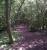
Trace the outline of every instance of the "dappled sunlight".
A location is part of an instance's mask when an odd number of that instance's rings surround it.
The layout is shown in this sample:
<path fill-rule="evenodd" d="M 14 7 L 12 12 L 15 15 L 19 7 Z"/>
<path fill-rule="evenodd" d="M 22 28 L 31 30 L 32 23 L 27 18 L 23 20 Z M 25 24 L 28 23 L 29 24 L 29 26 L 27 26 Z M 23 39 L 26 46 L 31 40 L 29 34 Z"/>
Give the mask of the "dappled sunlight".
<path fill-rule="evenodd" d="M 0 0 L 0 50 L 47 50 L 47 0 Z"/>

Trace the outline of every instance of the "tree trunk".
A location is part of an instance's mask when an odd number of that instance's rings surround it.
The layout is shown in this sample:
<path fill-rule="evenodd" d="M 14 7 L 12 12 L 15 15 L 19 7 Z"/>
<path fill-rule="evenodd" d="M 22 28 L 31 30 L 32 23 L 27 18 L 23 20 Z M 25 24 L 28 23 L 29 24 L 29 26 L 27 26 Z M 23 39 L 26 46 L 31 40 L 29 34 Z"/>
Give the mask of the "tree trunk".
<path fill-rule="evenodd" d="M 5 8 L 6 12 L 5 10 L 6 21 L 6 25 L 7 31 L 9 38 L 9 42 L 12 43 L 13 43 L 13 41 L 11 33 L 11 28 L 10 17 L 10 0 L 5 0 L 5 6 L 6 10 Z"/>

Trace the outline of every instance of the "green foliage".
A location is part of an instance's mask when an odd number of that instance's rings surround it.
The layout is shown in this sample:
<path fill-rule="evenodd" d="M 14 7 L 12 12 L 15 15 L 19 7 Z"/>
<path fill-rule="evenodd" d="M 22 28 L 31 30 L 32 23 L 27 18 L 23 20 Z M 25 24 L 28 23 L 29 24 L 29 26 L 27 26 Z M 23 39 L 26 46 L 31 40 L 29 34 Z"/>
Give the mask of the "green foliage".
<path fill-rule="evenodd" d="M 12 37 L 14 41 L 18 41 L 21 40 L 22 36 L 23 35 L 19 32 L 12 32 Z"/>
<path fill-rule="evenodd" d="M 47 1 L 44 1 L 44 0 L 41 1 L 41 0 L 39 0 L 37 1 L 37 0 L 34 1 L 28 1 L 28 0 L 25 0 L 25 2 L 23 3 L 22 7 L 20 8 L 19 13 L 18 10 L 21 5 L 23 1 L 23 0 L 13 0 L 11 1 L 11 19 L 12 19 L 12 23 L 14 21 L 15 22 L 15 21 L 18 18 L 18 19 L 27 19 L 31 21 L 29 22 L 31 24 L 36 22 L 36 25 L 37 25 L 37 23 L 40 23 L 38 24 L 39 25 L 39 24 L 42 25 L 43 24 L 43 15 L 45 19 L 44 20 L 45 25 L 47 25 L 47 19 L 46 18 L 47 18 L 47 15 L 45 15 L 47 10 L 46 10 L 46 5 L 47 5 L 46 3 Z M 5 10 L 5 7 L 4 4 L 5 4 L 5 0 L 0 0 L 0 14 L 1 16 L 4 16 L 4 10 Z M 18 13 L 18 17 L 17 17 L 17 13 Z M 3 24 L 1 23 L 0 25 Z M 35 22 L 32 21 L 35 21 Z M 46 16 L 46 17 L 45 16 Z M 1 20 L 2 21 L 2 20 Z M 41 22 L 40 22 L 41 21 Z M 2 27 L 2 26 L 1 27 Z"/>
<path fill-rule="evenodd" d="M 0 16 L 4 16 L 5 4 L 5 0 L 0 0 Z"/>
<path fill-rule="evenodd" d="M 11 16 L 12 18 L 11 19 L 12 19 L 12 22 L 14 21 L 15 22 L 16 19 L 24 19 L 24 20 L 26 19 L 29 20 L 30 25 L 28 26 L 33 25 L 38 28 L 40 27 L 43 25 L 43 23 L 46 25 L 47 25 L 47 15 L 45 15 L 47 10 L 47 6 L 46 6 L 47 5 L 47 1 L 46 0 L 42 0 L 42 1 L 41 0 L 35 0 L 35 1 L 32 1 L 32 0 L 25 0 L 24 4 L 22 6 L 20 9 L 18 13 L 18 10 L 22 2 L 23 2 L 23 0 L 12 0 L 12 5 L 11 5 L 12 9 L 11 9 Z M 17 14 L 19 14 L 17 15 Z M 44 18 L 44 20 L 43 19 Z M 44 21 L 44 22 L 43 22 Z"/>
<path fill-rule="evenodd" d="M 4 12 L 5 8 L 5 0 L 0 0 L 0 30 L 2 30 L 5 24 L 5 20 L 4 16 L 5 12 L 4 14 L 5 10 Z"/>
<path fill-rule="evenodd" d="M 5 21 L 3 17 L 1 15 L 0 18 L 0 31 L 4 29 L 5 27 Z"/>

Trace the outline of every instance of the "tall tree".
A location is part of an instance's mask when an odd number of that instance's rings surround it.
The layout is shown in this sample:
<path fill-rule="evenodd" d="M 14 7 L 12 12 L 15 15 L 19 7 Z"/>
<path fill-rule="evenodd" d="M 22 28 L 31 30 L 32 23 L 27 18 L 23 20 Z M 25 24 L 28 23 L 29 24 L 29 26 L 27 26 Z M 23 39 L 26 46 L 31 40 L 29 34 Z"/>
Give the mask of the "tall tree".
<path fill-rule="evenodd" d="M 10 11 L 11 5 L 10 7 L 11 3 L 10 5 L 11 1 L 12 0 L 5 0 L 6 10 L 5 14 L 6 16 L 6 23 L 7 31 L 9 38 L 9 42 L 12 43 L 13 43 L 13 40 L 11 34 L 11 27 L 10 23 L 11 25 L 10 20 Z"/>

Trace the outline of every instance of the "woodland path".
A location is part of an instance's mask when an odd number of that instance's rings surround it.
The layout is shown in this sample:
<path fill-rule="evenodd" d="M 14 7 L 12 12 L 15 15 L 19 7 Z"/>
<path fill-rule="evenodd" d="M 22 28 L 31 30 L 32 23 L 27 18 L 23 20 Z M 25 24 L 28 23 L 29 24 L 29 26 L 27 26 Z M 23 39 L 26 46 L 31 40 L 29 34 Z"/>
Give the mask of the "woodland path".
<path fill-rule="evenodd" d="M 16 46 L 15 42 L 13 45 L 12 43 L 12 48 L 15 49 L 17 48 L 19 50 L 33 50 L 35 49 L 31 49 L 34 48 L 36 49 L 34 50 L 39 50 L 40 47 L 40 50 L 43 50 L 44 49 L 44 50 L 47 49 L 46 45 L 47 46 L 47 36 L 43 36 L 39 34 L 41 34 L 41 32 L 30 32 L 28 31 L 28 27 L 25 25 L 17 25 L 16 27 L 16 31 L 19 32 L 21 32 L 23 37 L 24 37 L 24 39 L 18 42 Z M 44 43 L 45 45 L 43 45 Z M 37 48 L 37 47 L 38 47 L 39 48 Z M 41 49 L 41 47 L 42 47 L 42 48 Z M 35 47 L 36 47 L 36 48 L 35 48 Z M 45 47 L 45 49 L 44 48 Z"/>

